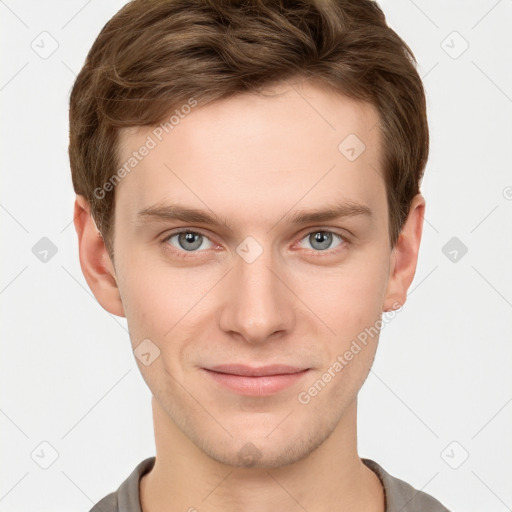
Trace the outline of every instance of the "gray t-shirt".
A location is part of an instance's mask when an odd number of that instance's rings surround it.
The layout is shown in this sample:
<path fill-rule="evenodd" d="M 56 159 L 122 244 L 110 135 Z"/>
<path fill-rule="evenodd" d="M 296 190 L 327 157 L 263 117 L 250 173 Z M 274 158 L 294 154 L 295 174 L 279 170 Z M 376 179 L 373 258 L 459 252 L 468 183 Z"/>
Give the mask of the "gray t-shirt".
<path fill-rule="evenodd" d="M 364 464 L 376 473 L 383 485 L 386 502 L 385 512 L 451 512 L 439 502 L 439 501 L 422 491 L 417 490 L 407 483 L 389 474 L 377 463 L 371 459 L 361 458 Z M 139 493 L 139 485 L 141 477 L 152 469 L 156 458 L 151 456 L 140 463 L 120 486 L 118 490 L 106 496 L 93 507 L 90 512 L 142 512 Z"/>

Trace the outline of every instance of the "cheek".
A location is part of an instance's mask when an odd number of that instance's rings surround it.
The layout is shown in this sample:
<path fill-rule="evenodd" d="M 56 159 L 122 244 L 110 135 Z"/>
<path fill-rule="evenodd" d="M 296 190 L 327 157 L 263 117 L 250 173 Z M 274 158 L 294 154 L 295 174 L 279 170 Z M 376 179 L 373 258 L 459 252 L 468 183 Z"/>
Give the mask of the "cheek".
<path fill-rule="evenodd" d="M 376 249 L 353 254 L 339 265 L 328 268 L 319 268 L 310 270 L 305 278 L 305 273 L 296 272 L 293 279 L 296 285 L 297 294 L 315 315 L 323 321 L 340 343 L 348 337 L 355 336 L 363 329 L 372 325 L 379 319 L 381 312 L 387 284 L 387 265 L 384 253 Z"/>
<path fill-rule="evenodd" d="M 174 337 L 179 329 L 180 336 L 188 329 L 194 318 L 201 310 L 201 301 L 215 282 L 215 276 L 211 269 L 200 270 L 196 269 L 192 271 L 182 268 L 173 268 L 163 261 L 152 260 L 150 264 L 145 264 L 143 258 L 134 258 L 129 261 L 125 260 L 120 272 L 120 289 L 126 316 L 133 345 L 137 345 L 143 338 L 153 338 L 162 350 L 169 346 L 168 341 Z"/>

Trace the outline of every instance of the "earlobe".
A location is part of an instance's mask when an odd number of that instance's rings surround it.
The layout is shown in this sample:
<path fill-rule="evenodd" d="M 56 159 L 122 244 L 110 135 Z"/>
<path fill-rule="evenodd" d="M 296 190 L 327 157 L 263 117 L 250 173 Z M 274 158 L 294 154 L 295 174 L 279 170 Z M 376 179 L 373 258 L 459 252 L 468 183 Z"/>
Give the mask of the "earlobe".
<path fill-rule="evenodd" d="M 125 316 L 113 265 L 100 232 L 97 227 L 91 214 L 90 206 L 84 196 L 77 195 L 74 208 L 74 223 L 78 238 L 80 263 L 83 274 L 93 294 L 104 309 L 111 313 L 121 317 Z"/>
<path fill-rule="evenodd" d="M 398 309 L 406 302 L 407 296 L 407 292 L 413 280 L 416 270 L 417 262 L 421 240 L 423 227 L 425 207 L 425 199 L 421 194 L 417 194 L 412 200 L 408 216 L 397 241 L 396 245 L 391 254 L 390 273 L 383 307 L 383 311 L 390 311 Z"/>

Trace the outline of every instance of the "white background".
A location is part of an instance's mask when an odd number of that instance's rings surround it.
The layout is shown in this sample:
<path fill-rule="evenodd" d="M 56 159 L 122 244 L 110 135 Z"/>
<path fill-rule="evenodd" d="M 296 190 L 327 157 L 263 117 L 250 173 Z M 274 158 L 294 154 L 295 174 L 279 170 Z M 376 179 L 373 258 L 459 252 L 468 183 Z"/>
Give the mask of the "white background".
<path fill-rule="evenodd" d="M 387 0 L 380 2 L 390 24 L 415 52 L 427 91 L 432 150 L 421 190 L 427 201 L 425 228 L 416 276 L 403 309 L 383 330 L 374 366 L 359 396 L 359 453 L 380 463 L 387 471 L 436 497 L 452 511 L 512 511 L 512 90 L 512 1 Z M 67 157 L 69 91 L 98 32 L 125 1 L 37 1 L 0 0 L 1 60 L 0 93 L 1 111 L 1 270 L 0 283 L 1 347 L 0 445 L 2 460 L 0 479 L 0 511 L 85 511 L 119 485 L 142 459 L 154 455 L 150 396 L 131 353 L 125 320 L 106 313 L 92 296 L 81 273 L 72 218 L 73 194 Z M 44 263 L 31 250 L 42 237 L 50 238 L 58 252 Z M 454 263 L 443 252 L 444 245 L 455 236 L 469 249 Z M 33 49 L 44 36 L 47 51 L 56 40 L 59 46 L 49 58 L 42 58 Z M 39 443 L 48 442 L 59 456 L 47 470 L 39 466 L 51 462 L 52 448 Z"/>

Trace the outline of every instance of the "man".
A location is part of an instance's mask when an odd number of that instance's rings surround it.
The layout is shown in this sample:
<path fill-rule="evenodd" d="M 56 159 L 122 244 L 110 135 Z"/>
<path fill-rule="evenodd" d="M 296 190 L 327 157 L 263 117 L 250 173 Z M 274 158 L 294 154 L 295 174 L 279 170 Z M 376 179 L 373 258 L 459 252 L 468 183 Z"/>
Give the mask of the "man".
<path fill-rule="evenodd" d="M 419 189 L 428 154 L 428 132 L 424 91 L 411 50 L 388 26 L 377 3 L 366 0 L 295 1 L 245 0 L 133 0 L 122 9 L 102 28 L 72 89 L 70 104 L 70 159 L 76 198 L 75 217 L 82 271 L 97 300 L 110 313 L 126 317 L 136 361 L 151 392 L 157 456 L 142 461 L 118 490 L 100 501 L 93 510 L 133 512 L 306 510 L 310 512 L 337 510 L 376 512 L 446 511 L 439 501 L 389 474 L 377 462 L 357 456 L 357 397 L 375 358 L 382 312 L 400 309 L 414 276 L 422 232 L 425 201 Z"/>

